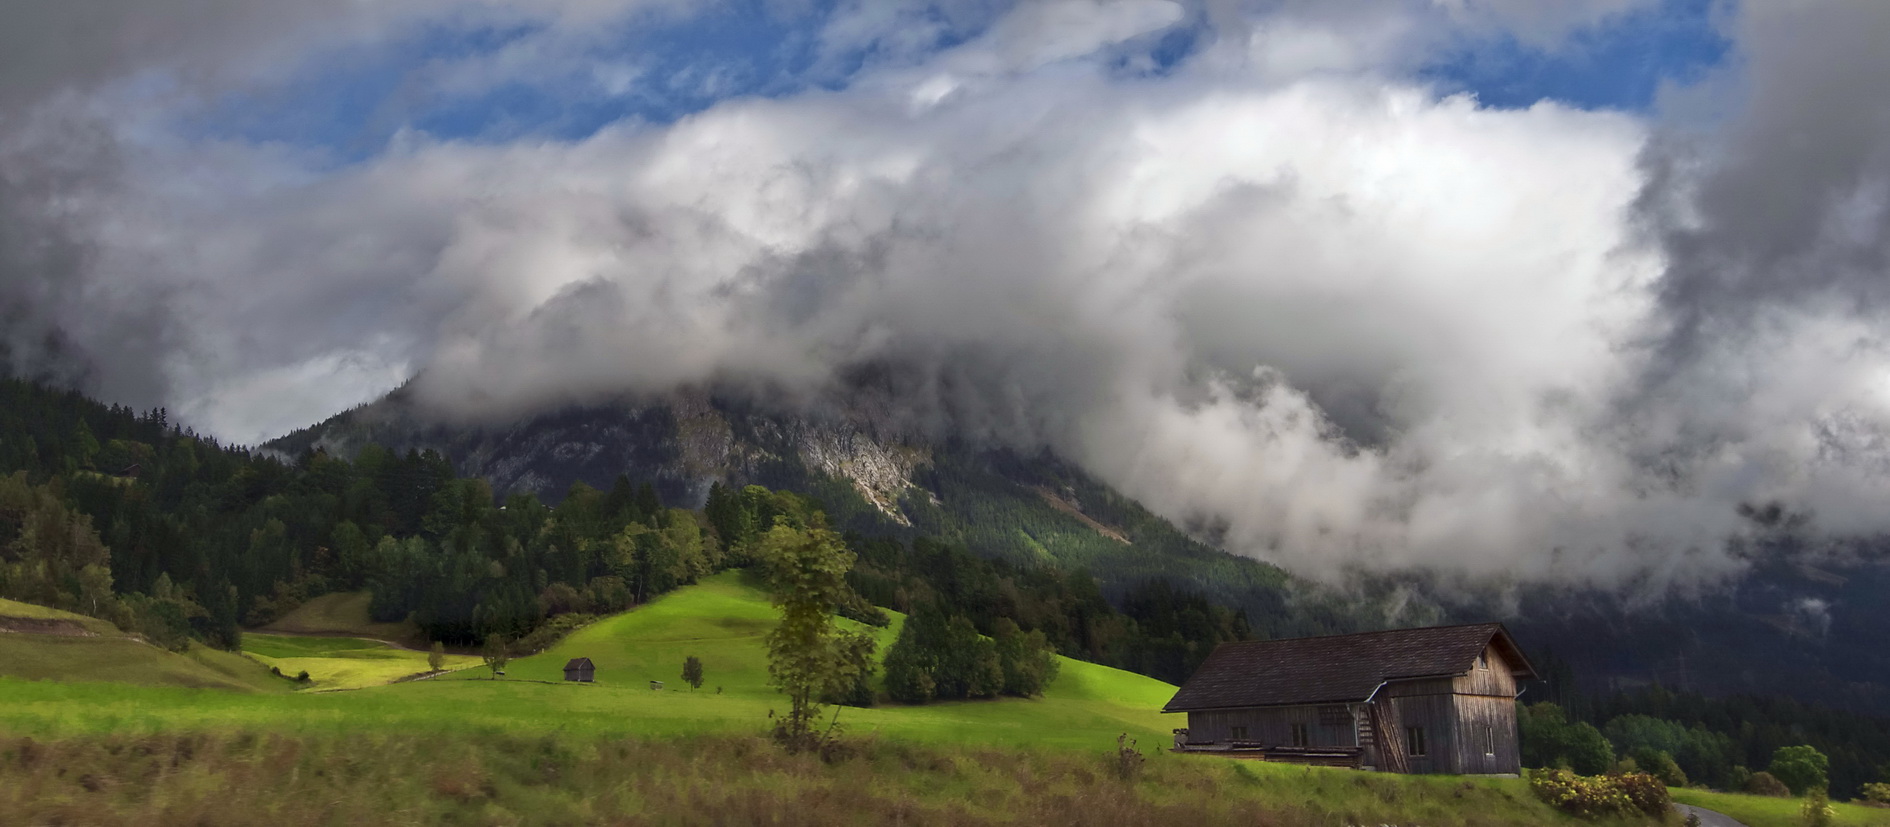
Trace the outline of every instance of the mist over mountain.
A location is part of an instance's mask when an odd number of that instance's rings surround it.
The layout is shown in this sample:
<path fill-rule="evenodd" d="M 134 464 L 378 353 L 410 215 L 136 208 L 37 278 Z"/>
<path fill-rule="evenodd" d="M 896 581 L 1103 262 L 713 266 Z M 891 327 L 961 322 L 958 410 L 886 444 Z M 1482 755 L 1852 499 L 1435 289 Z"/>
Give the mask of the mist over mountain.
<path fill-rule="evenodd" d="M 7 366 L 141 406 L 162 403 L 199 429 L 245 443 L 282 433 L 402 386 L 431 419 L 487 427 L 622 397 L 715 386 L 786 412 L 849 411 L 867 374 L 877 423 L 894 433 L 1055 456 L 1230 551 L 1326 582 L 1420 571 L 1479 594 L 1540 584 L 1596 589 L 1632 602 L 1733 593 L 1775 530 L 1753 514 L 1794 514 L 1794 553 L 1858 565 L 1857 549 L 1890 530 L 1890 384 L 1881 302 L 1890 234 L 1890 68 L 1871 38 L 1890 22 L 1877 4 L 1506 3 L 945 2 L 761 4 L 731 13 L 660 2 L 426 2 L 391 10 L 363 4 L 158 3 L 132 10 L 90 0 L 10 7 L 0 71 L 0 298 Z M 1468 81 L 1478 57 L 1584 55 L 1610 36 L 1687 25 L 1726 53 L 1650 79 L 1647 100 L 1611 105 L 1554 97 L 1511 103 Z M 89 32 L 57 50 L 31 32 Z"/>

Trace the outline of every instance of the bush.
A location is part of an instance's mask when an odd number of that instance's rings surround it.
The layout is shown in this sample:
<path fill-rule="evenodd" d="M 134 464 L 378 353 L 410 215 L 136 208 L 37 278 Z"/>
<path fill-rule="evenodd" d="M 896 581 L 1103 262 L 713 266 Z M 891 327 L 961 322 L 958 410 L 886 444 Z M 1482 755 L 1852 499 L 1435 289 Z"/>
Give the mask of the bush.
<path fill-rule="evenodd" d="M 1864 784 L 1860 789 L 1859 798 L 1871 803 L 1883 805 L 1890 805 L 1890 783 L 1882 782 Z"/>
<path fill-rule="evenodd" d="M 1659 778 L 1667 787 L 1687 787 L 1688 778 L 1671 755 L 1664 751 L 1643 747 L 1634 751 L 1631 757 L 1640 770 Z"/>
<path fill-rule="evenodd" d="M 1837 812 L 1829 805 L 1827 794 L 1822 790 L 1814 790 L 1811 795 L 1807 797 L 1801 809 L 1801 823 L 1806 827 L 1831 827 L 1834 823 Z"/>
<path fill-rule="evenodd" d="M 1139 778 L 1145 759 L 1137 747 L 1137 741 L 1124 733 L 1118 737 L 1118 746 L 1115 752 L 1111 768 L 1116 777 L 1125 782 L 1131 782 Z"/>
<path fill-rule="evenodd" d="M 595 620 L 596 616 L 588 614 L 566 614 L 553 617 L 541 624 L 526 635 L 510 645 L 511 650 L 521 655 L 534 654 L 546 650 L 573 631 Z"/>
<path fill-rule="evenodd" d="M 1745 792 L 1757 795 L 1781 797 L 1789 797 L 1791 793 L 1788 787 L 1768 771 L 1760 771 L 1753 774 L 1744 787 Z"/>
<path fill-rule="evenodd" d="M 1673 804 L 1667 784 L 1657 777 L 1644 773 L 1635 773 L 1611 777 L 1627 795 L 1637 810 L 1648 815 L 1661 816 L 1671 810 Z"/>
<path fill-rule="evenodd" d="M 1580 776 L 1566 769 L 1530 770 L 1528 777 L 1531 789 L 1538 798 L 1558 809 L 1585 818 L 1625 817 L 1644 814 L 1662 818 L 1672 807 L 1672 800 L 1665 785 L 1659 779 L 1644 773 L 1635 773 L 1600 776 Z"/>

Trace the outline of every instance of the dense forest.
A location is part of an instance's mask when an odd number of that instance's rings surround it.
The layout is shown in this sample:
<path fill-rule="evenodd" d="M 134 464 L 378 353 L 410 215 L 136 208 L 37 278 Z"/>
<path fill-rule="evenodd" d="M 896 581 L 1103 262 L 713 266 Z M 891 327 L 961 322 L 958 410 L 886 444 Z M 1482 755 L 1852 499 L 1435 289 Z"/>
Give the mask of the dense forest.
<path fill-rule="evenodd" d="M 309 449 L 296 456 L 223 446 L 170 424 L 164 411 L 137 412 L 22 381 L 0 380 L 0 594 L 104 617 L 170 646 L 194 638 L 222 647 L 236 647 L 242 627 L 264 624 L 311 597 L 333 591 L 372 590 L 372 613 L 380 620 L 412 619 L 428 637 L 454 644 L 528 635 L 552 617 L 619 611 L 725 567 L 747 565 L 750 546 L 782 514 L 804 522 L 822 503 L 757 486 L 714 488 L 701 512 L 667 506 L 655 486 L 619 477 L 607 491 L 578 482 L 553 506 L 528 493 L 497 498 L 482 479 L 458 476 L 448 458 L 422 450 L 397 454 L 370 443 L 352 458 Z M 989 559 L 935 538 L 872 537 L 855 533 L 847 537 L 860 562 L 849 580 L 865 599 L 848 614 L 874 621 L 874 604 L 962 619 L 988 637 L 1012 627 L 1067 654 L 1179 681 L 1218 642 L 1250 635 L 1241 616 L 1154 579 L 1111 602 L 1088 574 Z"/>
<path fill-rule="evenodd" d="M 1518 709 L 1525 766 L 1564 766 L 1586 774 L 1604 773 L 1631 765 L 1654 773 L 1674 786 L 1695 785 L 1734 791 L 1803 794 L 1805 786 L 1827 787 L 1834 798 L 1860 797 L 1866 785 L 1890 782 L 1890 720 L 1815 706 L 1778 696 L 1735 696 L 1715 698 L 1692 692 L 1675 692 L 1656 685 L 1614 694 L 1576 699 L 1567 707 L 1545 700 Z M 1823 766 L 1815 774 L 1794 768 L 1792 758 L 1806 749 L 1815 752 Z"/>

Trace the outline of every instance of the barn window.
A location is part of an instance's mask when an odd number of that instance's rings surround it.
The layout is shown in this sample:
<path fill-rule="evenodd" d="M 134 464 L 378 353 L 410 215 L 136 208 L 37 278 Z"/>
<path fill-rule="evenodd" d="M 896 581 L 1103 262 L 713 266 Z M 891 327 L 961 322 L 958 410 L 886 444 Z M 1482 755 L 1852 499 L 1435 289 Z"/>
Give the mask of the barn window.
<path fill-rule="evenodd" d="M 1324 727 L 1344 727 L 1351 724 L 1351 716 L 1343 705 L 1327 705 L 1318 707 L 1319 724 Z"/>
<path fill-rule="evenodd" d="M 1426 747 L 1425 732 L 1423 727 L 1412 726 L 1407 728 L 1407 750 L 1409 755 L 1413 757 L 1421 757 L 1427 755 Z"/>
<path fill-rule="evenodd" d="M 1492 729 L 1486 728 L 1482 730 L 1482 738 L 1484 749 L 1485 756 L 1494 756 L 1495 752 L 1494 737 L 1494 733 Z"/>
<path fill-rule="evenodd" d="M 1292 746 L 1297 747 L 1305 747 L 1310 746 L 1310 739 L 1307 725 L 1302 723 L 1295 723 L 1291 725 Z"/>
<path fill-rule="evenodd" d="M 1247 738 L 1247 727 L 1243 726 L 1232 726 L 1230 729 L 1230 738 L 1234 740 L 1243 740 Z"/>
<path fill-rule="evenodd" d="M 1477 668 L 1481 670 L 1488 670 L 1489 668 L 1487 653 L 1479 654 L 1476 661 Z"/>

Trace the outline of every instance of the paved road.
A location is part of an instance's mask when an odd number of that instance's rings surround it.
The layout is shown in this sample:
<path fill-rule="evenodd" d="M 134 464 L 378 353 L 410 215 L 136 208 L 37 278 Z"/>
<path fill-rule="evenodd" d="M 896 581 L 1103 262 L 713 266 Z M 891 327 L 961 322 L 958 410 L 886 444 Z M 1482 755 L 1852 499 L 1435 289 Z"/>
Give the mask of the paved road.
<path fill-rule="evenodd" d="M 1747 827 L 1743 823 L 1735 820 L 1730 817 L 1718 812 L 1683 804 L 1676 804 L 1675 808 L 1684 815 L 1693 814 L 1699 816 L 1701 827 Z"/>

